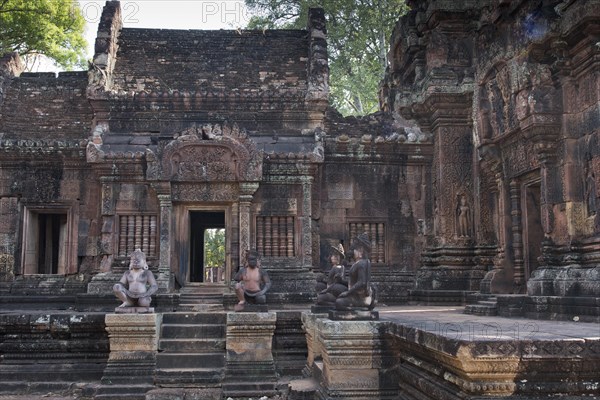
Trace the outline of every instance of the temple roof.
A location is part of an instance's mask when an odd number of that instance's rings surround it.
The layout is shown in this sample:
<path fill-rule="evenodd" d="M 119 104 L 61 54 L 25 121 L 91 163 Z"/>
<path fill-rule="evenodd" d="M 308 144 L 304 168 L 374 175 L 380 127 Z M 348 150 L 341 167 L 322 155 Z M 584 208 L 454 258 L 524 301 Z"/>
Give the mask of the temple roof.
<path fill-rule="evenodd" d="M 89 136 L 93 117 L 92 110 L 86 97 L 87 77 L 87 71 L 67 72 L 61 73 L 57 76 L 53 73 L 24 73 L 19 77 L 11 79 L 7 89 L 4 101 L 0 103 L 0 139 L 84 139 Z"/>
<path fill-rule="evenodd" d="M 148 92 L 197 91 L 226 92 L 237 91 L 241 93 L 264 91 L 289 92 L 307 92 L 307 63 L 309 55 L 309 41 L 308 32 L 304 30 L 270 30 L 266 31 L 234 30 L 175 30 L 122 28 L 118 38 L 118 49 L 113 77 L 113 90 L 120 92 Z"/>

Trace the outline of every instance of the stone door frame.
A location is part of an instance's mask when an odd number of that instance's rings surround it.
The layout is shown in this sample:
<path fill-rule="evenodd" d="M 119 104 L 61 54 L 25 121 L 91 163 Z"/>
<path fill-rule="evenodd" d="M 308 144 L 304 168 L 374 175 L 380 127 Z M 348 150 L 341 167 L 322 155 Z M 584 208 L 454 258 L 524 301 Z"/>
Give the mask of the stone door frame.
<path fill-rule="evenodd" d="M 232 264 L 232 243 L 238 242 L 237 238 L 233 237 L 237 230 L 234 227 L 234 223 L 232 211 L 236 207 L 236 203 L 227 203 L 191 202 L 173 202 L 173 227 L 172 231 L 174 234 L 173 240 L 174 250 L 171 255 L 171 265 L 175 267 L 171 269 L 180 279 L 182 257 L 185 261 L 186 275 L 183 281 L 178 280 L 180 284 L 189 284 L 191 268 L 190 261 L 190 236 L 191 232 L 190 221 L 190 213 L 195 211 L 204 212 L 216 211 L 217 212 L 223 212 L 225 217 L 226 240 L 225 247 L 225 268 L 224 281 L 221 283 L 203 283 L 212 286 L 228 286 L 231 280 Z"/>

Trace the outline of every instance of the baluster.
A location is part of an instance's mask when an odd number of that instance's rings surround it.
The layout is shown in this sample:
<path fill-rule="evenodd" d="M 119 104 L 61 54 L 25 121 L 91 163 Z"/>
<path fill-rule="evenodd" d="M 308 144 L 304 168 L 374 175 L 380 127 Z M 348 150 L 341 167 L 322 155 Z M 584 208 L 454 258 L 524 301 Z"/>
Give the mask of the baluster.
<path fill-rule="evenodd" d="M 134 248 L 137 249 L 141 249 L 142 245 L 143 229 L 143 218 L 141 215 L 137 215 L 136 217 L 135 215 L 135 225 Z"/>
<path fill-rule="evenodd" d="M 287 256 L 287 234 L 286 221 L 286 217 L 279 217 L 279 254 L 282 258 Z"/>
<path fill-rule="evenodd" d="M 265 256 L 267 257 L 271 257 L 272 255 L 272 244 L 271 217 L 265 217 Z"/>
<path fill-rule="evenodd" d="M 256 234 L 257 242 L 256 247 L 259 254 L 263 255 L 265 254 L 264 243 L 264 218 L 262 217 L 257 217 L 256 220 Z"/>
<path fill-rule="evenodd" d="M 379 250 L 377 246 L 377 227 L 375 223 L 369 223 L 371 224 L 366 224 L 369 234 L 370 237 L 372 250 L 373 254 L 371 258 L 374 262 L 379 262 Z"/>
<path fill-rule="evenodd" d="M 134 247 L 135 243 L 134 244 L 135 234 L 135 217 L 133 216 L 128 216 L 127 219 L 127 255 L 129 255 L 134 251 Z"/>
<path fill-rule="evenodd" d="M 293 257 L 294 255 L 294 218 L 292 217 L 287 217 L 287 250 L 287 256 L 289 257 Z"/>
<path fill-rule="evenodd" d="M 280 245 L 279 247 L 280 231 L 279 218 L 277 217 L 272 217 L 273 240 L 272 248 L 274 257 L 279 257 L 280 255 Z"/>
<path fill-rule="evenodd" d="M 122 216 L 119 217 L 120 228 L 119 226 L 119 248 L 118 253 L 120 257 L 126 257 L 127 255 L 127 216 Z"/>
<path fill-rule="evenodd" d="M 149 251 L 148 255 L 151 256 L 156 256 L 156 252 L 157 230 L 157 217 L 155 216 L 150 216 L 150 225 L 149 232 L 150 230 L 149 245 Z"/>
<path fill-rule="evenodd" d="M 148 257 L 149 251 L 149 231 L 150 227 L 149 224 L 150 217 L 149 215 L 145 215 L 143 216 L 142 237 L 142 250 Z"/>
<path fill-rule="evenodd" d="M 377 243 L 378 251 L 378 256 L 379 254 L 378 262 L 383 263 L 385 262 L 385 236 L 384 225 L 383 223 L 379 223 L 378 225 L 377 223 L 378 237 Z"/>

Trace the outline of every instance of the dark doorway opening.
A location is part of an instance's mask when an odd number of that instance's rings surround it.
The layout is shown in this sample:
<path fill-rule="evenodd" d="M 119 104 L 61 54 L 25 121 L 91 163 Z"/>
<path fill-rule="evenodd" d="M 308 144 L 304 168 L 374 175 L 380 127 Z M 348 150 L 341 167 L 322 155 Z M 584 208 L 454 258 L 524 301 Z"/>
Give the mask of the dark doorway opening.
<path fill-rule="evenodd" d="M 222 211 L 190 211 L 190 282 L 197 282 L 218 283 L 223 281 L 225 266 L 225 213 Z"/>
<path fill-rule="evenodd" d="M 539 265 L 538 259 L 541 255 L 542 242 L 544 237 L 543 228 L 541 222 L 541 187 L 539 182 L 525 186 L 524 233 L 524 251 L 525 273 L 525 279 L 529 279 L 532 273 Z"/>

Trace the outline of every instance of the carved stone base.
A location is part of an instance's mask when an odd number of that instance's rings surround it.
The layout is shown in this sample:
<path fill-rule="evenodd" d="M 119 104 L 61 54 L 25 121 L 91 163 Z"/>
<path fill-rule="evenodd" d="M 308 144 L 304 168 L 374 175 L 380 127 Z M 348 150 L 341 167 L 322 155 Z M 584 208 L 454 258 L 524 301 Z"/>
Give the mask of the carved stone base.
<path fill-rule="evenodd" d="M 248 312 L 252 313 L 263 312 L 268 312 L 268 305 L 266 304 L 257 304 L 245 303 L 243 307 L 244 308 L 237 309 L 234 311 L 239 312 Z"/>
<path fill-rule="evenodd" d="M 256 396 L 273 396 L 276 392 L 276 374 L 272 349 L 272 340 L 276 325 L 276 313 L 271 312 L 265 313 L 242 313 L 228 312 L 227 317 L 226 365 L 225 378 L 222 386 L 224 398 L 246 398 Z"/>
<path fill-rule="evenodd" d="M 430 248 L 423 252 L 423 266 L 418 271 L 416 277 L 416 289 L 419 290 L 479 290 L 479 284 L 485 273 L 477 265 L 475 261 L 475 249 L 471 247 L 451 246 L 449 245 L 445 247 Z"/>
<path fill-rule="evenodd" d="M 362 310 L 358 310 L 342 311 L 337 310 L 329 312 L 329 319 L 339 321 L 341 320 L 346 321 L 375 321 L 379 319 L 379 313 L 376 311 Z"/>
<path fill-rule="evenodd" d="M 303 371 L 303 375 L 306 377 L 311 376 L 315 377 L 316 375 L 314 369 L 314 360 L 322 360 L 322 351 L 320 347 L 320 343 L 318 340 L 317 321 L 320 319 L 327 318 L 327 313 L 315 313 L 303 312 L 301 316 L 303 327 L 305 334 L 308 353 L 307 354 L 306 365 Z"/>
<path fill-rule="evenodd" d="M 323 352 L 323 371 L 318 394 L 318 399 L 396 399 L 397 385 L 393 367 L 394 359 L 385 345 L 385 339 L 381 333 L 382 329 L 381 323 L 373 321 L 333 321 L 329 319 L 318 319 L 317 325 L 319 345 Z"/>
<path fill-rule="evenodd" d="M 110 272 L 96 274 L 88 284 L 87 293 L 92 294 L 98 294 L 113 293 L 113 287 L 121 278 L 122 274 L 117 274 Z"/>
<path fill-rule="evenodd" d="M 115 313 L 120 314 L 135 314 L 150 313 L 154 313 L 154 308 L 152 307 L 116 307 L 114 311 Z"/>
<path fill-rule="evenodd" d="M 480 292 L 487 294 L 497 294 L 512 293 L 513 289 L 513 277 L 512 273 L 508 273 L 505 269 L 495 269 L 486 273 L 486 274 L 480 284 Z"/>
<path fill-rule="evenodd" d="M 105 318 L 106 326 L 109 336 L 111 352 L 101 381 L 101 385 L 98 389 L 97 395 L 107 395 L 129 397 L 133 395 L 142 395 L 147 391 L 153 388 L 153 378 L 156 365 L 156 355 L 158 348 L 158 331 L 161 315 L 152 313 L 127 313 L 125 314 L 107 314 Z"/>
<path fill-rule="evenodd" d="M 316 314 L 324 313 L 326 314 L 335 309 L 335 307 L 334 305 L 330 306 L 318 305 L 314 305 L 312 306 L 311 307 L 311 313 Z"/>
<path fill-rule="evenodd" d="M 529 296 L 564 296 L 571 297 L 575 296 L 592 297 L 600 297 L 600 267 L 584 267 L 577 265 L 562 267 L 541 267 L 534 271 L 527 283 L 527 292 Z"/>

